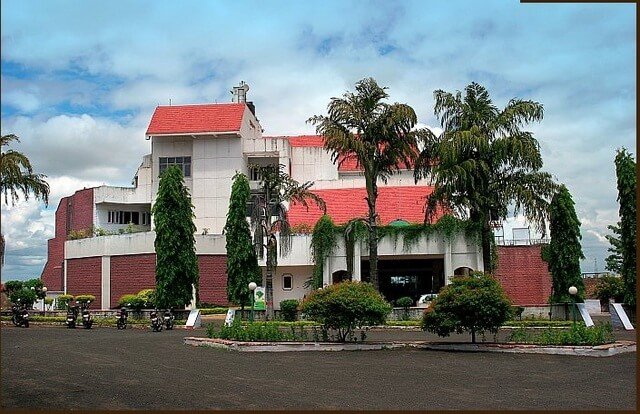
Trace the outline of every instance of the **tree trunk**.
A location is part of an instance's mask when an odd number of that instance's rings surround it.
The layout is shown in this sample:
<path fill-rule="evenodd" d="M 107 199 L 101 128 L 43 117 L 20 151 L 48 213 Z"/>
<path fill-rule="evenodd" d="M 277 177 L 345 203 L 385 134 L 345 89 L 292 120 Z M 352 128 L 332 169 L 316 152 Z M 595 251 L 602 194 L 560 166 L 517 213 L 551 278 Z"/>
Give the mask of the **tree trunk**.
<path fill-rule="evenodd" d="M 472 338 L 472 343 L 476 343 L 476 337 L 475 330 L 473 329 L 471 330 Z"/>
<path fill-rule="evenodd" d="M 265 314 L 266 320 L 273 320 L 274 315 L 273 302 L 273 274 L 270 266 L 267 266 L 266 275 L 266 286 L 265 290 L 266 310 Z"/>
<path fill-rule="evenodd" d="M 492 245 L 491 241 L 491 237 L 493 237 L 491 229 L 489 225 L 486 221 L 483 221 L 482 226 L 482 251 L 485 273 L 493 273 L 494 269 L 492 264 L 491 255 L 492 257 L 491 251 Z"/>

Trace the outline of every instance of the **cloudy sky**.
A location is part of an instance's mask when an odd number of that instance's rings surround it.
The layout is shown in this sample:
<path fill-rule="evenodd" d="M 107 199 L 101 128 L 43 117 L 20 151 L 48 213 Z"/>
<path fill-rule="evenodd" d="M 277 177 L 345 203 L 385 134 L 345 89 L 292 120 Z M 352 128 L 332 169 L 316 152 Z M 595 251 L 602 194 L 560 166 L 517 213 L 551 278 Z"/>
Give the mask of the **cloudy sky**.
<path fill-rule="evenodd" d="M 415 109 L 421 124 L 438 127 L 433 111 L 433 90 L 460 91 L 473 80 L 487 87 L 498 107 L 514 97 L 539 101 L 545 106 L 545 120 L 528 127 L 540 142 L 545 168 L 571 190 L 582 225 L 584 255 L 583 271 L 604 270 L 607 226 L 619 220 L 613 159 L 617 148 L 626 147 L 635 153 L 636 119 L 636 21 L 634 4 L 521 4 L 517 1 L 312 1 L 5 1 L 1 2 L 1 134 L 16 133 L 22 140 L 14 148 L 25 153 L 52 186 L 49 207 L 33 201 L 2 207 L 2 229 L 7 241 L 6 263 L 2 271 L 2 280 L 38 278 L 46 259 L 46 240 L 54 236 L 53 218 L 59 199 L 85 187 L 104 184 L 129 185 L 142 156 L 151 150 L 143 135 L 156 105 L 231 101 L 230 88 L 243 80 L 250 84 L 249 99 L 254 101 L 266 135 L 314 133 L 306 118 L 325 112 L 329 99 L 351 89 L 357 80 L 370 76 L 389 88 L 392 101 L 408 103 Z"/>

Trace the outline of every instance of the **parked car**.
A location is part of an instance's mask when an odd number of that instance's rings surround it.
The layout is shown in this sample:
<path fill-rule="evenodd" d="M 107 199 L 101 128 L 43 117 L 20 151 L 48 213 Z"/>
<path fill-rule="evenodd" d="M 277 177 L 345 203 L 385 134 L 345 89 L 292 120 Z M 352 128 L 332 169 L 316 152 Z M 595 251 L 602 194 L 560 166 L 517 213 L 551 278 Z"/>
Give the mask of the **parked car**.
<path fill-rule="evenodd" d="M 416 306 L 420 308 L 424 308 L 428 307 L 430 302 L 438 296 L 438 295 L 434 293 L 430 293 L 428 294 L 424 294 L 420 296 L 416 303 Z"/>

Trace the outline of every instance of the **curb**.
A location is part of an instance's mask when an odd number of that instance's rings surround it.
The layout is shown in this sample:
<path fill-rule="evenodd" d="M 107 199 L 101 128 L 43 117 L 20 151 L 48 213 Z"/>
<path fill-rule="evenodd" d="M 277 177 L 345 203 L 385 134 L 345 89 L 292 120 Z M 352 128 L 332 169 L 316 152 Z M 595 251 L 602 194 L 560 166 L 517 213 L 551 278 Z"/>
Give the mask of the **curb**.
<path fill-rule="evenodd" d="M 618 341 L 614 343 L 597 346 L 542 346 L 523 344 L 499 344 L 493 343 L 483 344 L 449 343 L 435 343 L 420 341 L 407 342 L 361 343 L 296 342 L 245 342 L 219 339 L 215 338 L 185 337 L 183 344 L 193 346 L 204 346 L 241 352 L 290 352 L 313 351 L 361 351 L 406 348 L 415 348 L 440 351 L 461 352 L 489 352 L 535 354 L 572 355 L 578 356 L 607 357 L 623 353 L 636 352 L 636 343 L 632 341 Z"/>
<path fill-rule="evenodd" d="M 194 346 L 205 346 L 241 352 L 289 352 L 293 351 L 297 352 L 304 351 L 356 351 L 392 349 L 406 347 L 406 343 L 338 343 L 316 342 L 243 342 L 218 339 L 195 337 L 184 337 L 184 344 Z"/>
<path fill-rule="evenodd" d="M 617 341 L 613 343 L 596 346 L 545 346 L 525 344 L 453 344 L 432 343 L 416 344 L 410 346 L 424 349 L 441 351 L 474 352 L 493 352 L 506 353 L 539 354 L 566 355 L 601 357 L 607 357 L 623 353 L 636 352 L 636 343 L 632 341 Z"/>

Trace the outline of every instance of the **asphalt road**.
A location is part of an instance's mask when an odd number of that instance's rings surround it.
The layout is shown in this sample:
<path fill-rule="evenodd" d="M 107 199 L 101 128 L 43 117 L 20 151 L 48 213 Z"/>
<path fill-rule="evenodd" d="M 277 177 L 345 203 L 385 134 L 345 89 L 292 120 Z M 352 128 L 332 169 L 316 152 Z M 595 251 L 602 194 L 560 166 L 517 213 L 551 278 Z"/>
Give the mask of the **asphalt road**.
<path fill-rule="evenodd" d="M 603 358 L 549 355 L 440 352 L 414 349 L 344 352 L 241 353 L 210 348 L 183 346 L 182 339 L 187 335 L 204 336 L 204 330 L 191 331 L 179 330 L 154 333 L 147 330 L 102 328 L 69 330 L 62 327 L 33 326 L 29 329 L 1 326 L 1 408 L 64 409 L 339 409 L 347 410 L 380 409 L 426 410 L 433 409 L 631 409 L 636 408 L 636 352 Z M 397 332 L 400 339 L 426 339 L 423 332 Z M 372 339 L 389 339 L 397 334 L 388 332 L 381 334 L 373 332 Z"/>

